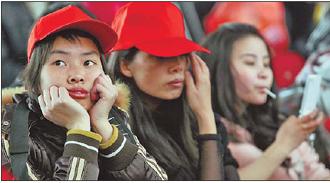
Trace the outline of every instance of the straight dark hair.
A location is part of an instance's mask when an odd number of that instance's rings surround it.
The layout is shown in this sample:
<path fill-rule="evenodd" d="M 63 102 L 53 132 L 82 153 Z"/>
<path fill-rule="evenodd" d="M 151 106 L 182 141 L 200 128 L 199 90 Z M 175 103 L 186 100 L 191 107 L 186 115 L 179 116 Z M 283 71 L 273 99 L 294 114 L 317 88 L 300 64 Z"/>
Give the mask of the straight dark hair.
<path fill-rule="evenodd" d="M 29 96 L 34 98 L 41 93 L 40 88 L 40 77 L 42 68 L 48 58 L 52 48 L 54 42 L 57 37 L 62 37 L 67 40 L 72 41 L 79 41 L 79 37 L 87 38 L 93 41 L 95 45 L 96 45 L 101 56 L 101 60 L 103 69 L 105 68 L 105 57 L 102 50 L 100 45 L 96 38 L 87 32 L 75 29 L 68 29 L 55 33 L 49 36 L 43 40 L 37 43 L 31 55 L 30 62 L 24 70 L 22 75 L 24 85 L 28 92 Z"/>
<path fill-rule="evenodd" d="M 199 157 L 196 138 L 198 128 L 196 119 L 188 104 L 183 93 L 180 98 L 169 101 L 163 101 L 157 109 L 151 109 L 146 105 L 145 100 L 152 96 L 148 96 L 137 87 L 134 80 L 123 75 L 120 70 L 120 62 L 132 62 L 139 50 L 135 48 L 131 48 L 130 50 L 117 52 L 118 58 L 114 62 L 110 64 L 110 72 L 113 73 L 112 77 L 117 80 L 120 80 L 129 86 L 132 96 L 130 110 L 130 121 L 133 131 L 137 136 L 142 144 L 152 156 L 154 156 L 159 164 L 166 170 L 170 180 L 175 178 L 177 180 L 181 178 L 184 180 L 197 178 L 198 175 L 196 175 Z M 179 173 L 181 177 L 174 177 Z"/>
<path fill-rule="evenodd" d="M 244 127 L 251 133 L 255 144 L 264 151 L 275 139 L 276 133 L 279 127 L 279 123 L 277 101 L 268 97 L 266 103 L 262 105 L 248 105 L 244 113 L 240 115 L 236 108 L 241 102 L 235 91 L 233 76 L 231 72 L 230 66 L 233 44 L 237 41 L 248 36 L 252 36 L 262 39 L 266 45 L 270 58 L 271 56 L 271 51 L 265 40 L 255 27 L 247 24 L 237 23 L 228 23 L 223 25 L 216 31 L 207 36 L 202 45 L 211 51 L 213 54 L 200 54 L 201 58 L 207 63 L 210 73 L 213 109 L 227 119 Z M 273 81 L 272 88 L 272 92 L 276 89 Z M 231 140 L 235 140 L 234 136 L 230 136 Z"/>

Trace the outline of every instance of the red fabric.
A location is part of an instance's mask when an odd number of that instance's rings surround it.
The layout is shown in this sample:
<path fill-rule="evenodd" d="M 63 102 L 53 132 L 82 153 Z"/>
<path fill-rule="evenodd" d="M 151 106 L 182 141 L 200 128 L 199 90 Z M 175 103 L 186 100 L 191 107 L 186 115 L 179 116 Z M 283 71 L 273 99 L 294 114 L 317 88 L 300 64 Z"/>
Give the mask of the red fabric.
<path fill-rule="evenodd" d="M 330 117 L 328 118 L 327 119 L 324 124 L 325 127 L 330 134 Z"/>
<path fill-rule="evenodd" d="M 1 180 L 6 180 L 10 181 L 11 180 L 15 180 L 14 175 L 13 177 L 12 172 L 8 171 L 5 167 L 6 166 L 1 166 Z"/>
<path fill-rule="evenodd" d="M 277 86 L 279 89 L 291 86 L 294 82 L 297 75 L 303 67 L 305 63 L 305 61 L 303 57 L 297 53 L 292 51 L 283 51 L 275 54 L 272 60 L 272 65 L 274 74 L 274 78 Z"/>
<path fill-rule="evenodd" d="M 214 31 L 220 26 L 225 23 L 232 22 L 236 22 L 247 23 L 255 26 L 261 33 L 265 38 L 267 42 L 276 52 L 282 50 L 287 50 L 289 47 L 289 36 L 285 21 L 285 8 L 283 2 L 217 2 L 214 6 L 210 13 L 205 17 L 204 21 L 204 25 L 206 33 L 209 33 Z"/>
<path fill-rule="evenodd" d="M 128 3 L 129 2 L 80 2 L 80 4 L 92 13 L 100 20 L 106 22 L 110 27 L 113 20 L 115 15 L 119 8 Z"/>
<path fill-rule="evenodd" d="M 133 2 L 125 5 L 119 9 L 114 20 L 113 19 L 112 27 L 116 32 L 118 36 L 118 42 L 112 50 L 126 50 L 132 47 L 136 47 L 141 50 L 153 55 L 167 57 L 176 56 L 196 51 L 201 51 L 209 53 L 210 52 L 206 49 L 186 38 L 185 32 L 183 15 L 179 9 L 173 4 L 169 2 Z"/>
<path fill-rule="evenodd" d="M 100 43 L 101 46 L 104 53 L 107 53 L 113 46 L 116 42 L 117 38 L 116 34 L 110 27 L 110 26 L 103 22 L 93 19 L 84 13 L 79 8 L 70 5 L 66 7 L 49 14 L 39 19 L 32 29 L 28 42 L 28 47 L 27 51 L 28 57 L 28 63 L 32 52 L 36 43 L 42 40 L 51 34 L 65 29 L 74 28 L 86 31 L 96 37 Z"/>

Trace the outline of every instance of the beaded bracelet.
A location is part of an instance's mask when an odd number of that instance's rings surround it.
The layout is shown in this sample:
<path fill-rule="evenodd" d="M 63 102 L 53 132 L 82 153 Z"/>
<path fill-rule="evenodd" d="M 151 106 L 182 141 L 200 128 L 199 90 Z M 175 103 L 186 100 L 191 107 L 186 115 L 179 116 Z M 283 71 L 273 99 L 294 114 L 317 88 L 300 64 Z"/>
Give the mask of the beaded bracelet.
<path fill-rule="evenodd" d="M 221 135 L 217 134 L 201 134 L 203 135 L 198 135 L 196 138 L 198 142 L 210 140 L 215 140 L 220 141 L 221 139 Z"/>

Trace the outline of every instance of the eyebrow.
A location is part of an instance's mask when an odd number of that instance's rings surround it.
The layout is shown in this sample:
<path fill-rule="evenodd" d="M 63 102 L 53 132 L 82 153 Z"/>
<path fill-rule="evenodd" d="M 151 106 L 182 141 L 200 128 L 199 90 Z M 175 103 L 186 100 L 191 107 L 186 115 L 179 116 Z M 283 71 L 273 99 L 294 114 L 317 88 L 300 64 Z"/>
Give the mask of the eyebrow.
<path fill-rule="evenodd" d="M 71 53 L 61 50 L 54 50 L 49 53 L 51 54 L 61 54 L 68 55 Z M 88 51 L 90 52 L 85 52 L 80 55 L 84 56 L 93 55 L 97 55 L 98 57 L 99 53 L 95 51 Z"/>

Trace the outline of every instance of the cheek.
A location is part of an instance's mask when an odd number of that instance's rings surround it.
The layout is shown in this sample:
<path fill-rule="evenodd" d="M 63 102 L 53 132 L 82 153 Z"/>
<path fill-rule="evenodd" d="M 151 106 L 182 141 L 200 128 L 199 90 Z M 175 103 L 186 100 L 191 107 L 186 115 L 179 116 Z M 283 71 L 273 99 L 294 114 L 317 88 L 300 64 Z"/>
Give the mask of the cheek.
<path fill-rule="evenodd" d="M 146 72 L 142 71 L 144 72 L 140 72 L 135 75 L 134 74 L 134 79 L 137 85 L 141 90 L 150 94 L 148 91 L 150 91 L 154 90 L 152 89 L 157 87 L 157 79 L 155 79 L 155 76 L 153 76 L 152 72 Z"/>
<path fill-rule="evenodd" d="M 237 91 L 237 92 L 241 92 L 244 93 L 249 92 L 253 85 L 254 85 L 255 81 L 256 80 L 254 75 L 249 72 L 243 72 L 239 73 L 238 72 L 235 76 L 234 74 L 235 87 Z"/>
<path fill-rule="evenodd" d="M 269 73 L 268 77 L 269 75 L 268 79 L 269 77 L 269 86 L 271 86 L 273 82 L 274 78 L 272 70 L 270 70 Z"/>
<path fill-rule="evenodd" d="M 47 90 L 50 86 L 55 85 L 57 86 L 60 85 L 62 80 L 63 74 L 59 74 L 59 73 L 54 74 L 51 70 L 44 68 L 46 69 L 42 69 L 40 77 L 40 89 L 43 90 Z"/>

